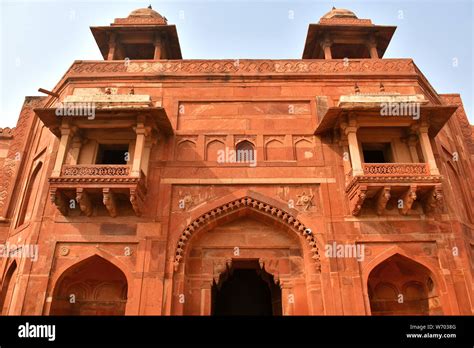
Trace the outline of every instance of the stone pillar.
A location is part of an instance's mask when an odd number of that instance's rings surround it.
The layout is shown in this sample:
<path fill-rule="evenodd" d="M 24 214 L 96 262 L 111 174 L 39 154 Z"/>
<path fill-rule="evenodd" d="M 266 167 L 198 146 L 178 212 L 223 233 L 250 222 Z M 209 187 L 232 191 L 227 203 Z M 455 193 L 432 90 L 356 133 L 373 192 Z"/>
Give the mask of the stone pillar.
<path fill-rule="evenodd" d="M 367 44 L 368 50 L 369 48 L 370 58 L 373 59 L 377 59 L 379 58 L 377 48 L 377 43 L 374 37 L 371 37 L 368 42 Z"/>
<path fill-rule="evenodd" d="M 73 165 L 77 165 L 83 141 L 82 137 L 76 135 L 72 140 L 71 148 L 70 153 L 70 164 Z"/>
<path fill-rule="evenodd" d="M 418 134 L 423 155 L 424 158 L 429 167 L 430 175 L 440 175 L 434 156 L 431 145 L 430 140 L 428 133 L 428 126 L 421 126 L 418 130 Z"/>
<path fill-rule="evenodd" d="M 331 48 L 332 43 L 330 39 L 326 38 L 325 40 L 321 42 L 321 47 L 323 50 L 325 59 L 332 59 L 332 55 Z"/>
<path fill-rule="evenodd" d="M 55 163 L 52 173 L 51 177 L 60 177 L 61 173 L 62 166 L 65 160 L 71 139 L 74 133 L 74 129 L 68 124 L 63 122 L 63 124 L 60 129 L 61 133 L 60 143 L 59 146 Z"/>
<path fill-rule="evenodd" d="M 155 38 L 154 43 L 154 60 L 157 60 L 162 59 L 162 41 L 161 37 L 157 35 Z"/>
<path fill-rule="evenodd" d="M 201 287 L 200 309 L 200 315 L 203 316 L 210 316 L 211 314 L 211 303 L 212 281 L 204 281 Z"/>
<path fill-rule="evenodd" d="M 354 176 L 359 175 L 363 175 L 362 161 L 360 152 L 356 132 L 357 134 L 357 126 L 353 124 L 349 125 L 351 126 L 342 125 L 344 132 L 347 137 L 350 155 L 351 158 L 352 172 Z"/>
<path fill-rule="evenodd" d="M 139 177 L 141 173 L 141 166 L 144 150 L 147 130 L 143 123 L 139 120 L 137 124 L 136 130 L 136 134 L 137 134 L 133 160 L 132 167 L 131 176 L 135 177 Z"/>
<path fill-rule="evenodd" d="M 340 145 L 342 146 L 343 150 L 343 167 L 344 173 L 346 180 L 347 181 L 350 172 L 352 168 L 351 166 L 350 159 L 350 155 L 348 143 L 347 138 L 345 139 L 340 141 Z"/>
<path fill-rule="evenodd" d="M 418 140 L 417 136 L 414 134 L 410 134 L 407 139 L 407 144 L 409 147 L 410 154 L 412 159 L 413 163 L 419 163 L 420 161 L 418 155 L 418 153 L 416 147 Z"/>
<path fill-rule="evenodd" d="M 115 33 L 112 33 L 109 39 L 109 49 L 108 53 L 107 60 L 114 60 L 115 56 L 116 42 L 115 38 Z"/>
<path fill-rule="evenodd" d="M 281 286 L 282 306 L 282 314 L 285 315 L 294 315 L 294 311 L 295 303 L 296 300 L 292 285 L 288 282 L 282 281 L 280 285 Z"/>

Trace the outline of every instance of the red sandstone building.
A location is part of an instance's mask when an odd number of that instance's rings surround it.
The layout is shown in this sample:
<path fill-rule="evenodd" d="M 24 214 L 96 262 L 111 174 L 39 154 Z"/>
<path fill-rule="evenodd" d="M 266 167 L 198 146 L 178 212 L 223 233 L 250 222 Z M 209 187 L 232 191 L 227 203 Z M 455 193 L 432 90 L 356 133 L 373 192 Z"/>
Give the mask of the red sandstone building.
<path fill-rule="evenodd" d="M 4 244 L 0 268 L 1 289 L 0 306 L 4 315 L 110 314 L 147 315 L 271 314 L 302 315 L 473 314 L 474 148 L 473 134 L 458 94 L 438 94 L 412 60 L 382 58 L 396 27 L 376 25 L 346 10 L 334 9 L 309 27 L 302 60 L 183 60 L 176 28 L 152 9 L 139 9 L 107 26 L 91 28 L 104 61 L 75 61 L 47 97 L 26 97 L 16 129 L 3 129 L 0 135 L 0 240 Z"/>

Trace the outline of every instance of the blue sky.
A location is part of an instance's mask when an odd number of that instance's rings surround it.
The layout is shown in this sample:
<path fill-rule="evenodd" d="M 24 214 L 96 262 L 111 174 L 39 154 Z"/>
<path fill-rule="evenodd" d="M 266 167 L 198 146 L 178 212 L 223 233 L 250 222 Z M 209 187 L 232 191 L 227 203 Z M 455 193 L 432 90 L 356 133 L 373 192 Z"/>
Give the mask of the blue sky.
<path fill-rule="evenodd" d="M 227 58 L 282 59 L 297 59 L 301 57 L 309 23 L 314 23 L 334 6 L 353 10 L 359 18 L 370 18 L 375 24 L 399 26 L 386 53 L 385 58 L 412 58 L 436 90 L 440 93 L 460 93 L 462 97 L 470 122 L 474 124 L 474 68 L 474 51 L 473 28 L 474 8 L 472 0 L 398 1 L 340 1 L 272 0 L 251 1 L 239 0 L 217 1 L 208 0 L 186 1 L 116 1 L 42 1 L 0 0 L 0 68 L 0 127 L 15 126 L 25 95 L 39 95 L 37 88 L 52 89 L 75 59 L 102 60 L 101 56 L 89 29 L 93 25 L 108 25 L 117 17 L 126 17 L 132 10 L 152 4 L 153 8 L 166 17 L 170 24 L 176 24 L 184 59 L 223 59 Z"/>

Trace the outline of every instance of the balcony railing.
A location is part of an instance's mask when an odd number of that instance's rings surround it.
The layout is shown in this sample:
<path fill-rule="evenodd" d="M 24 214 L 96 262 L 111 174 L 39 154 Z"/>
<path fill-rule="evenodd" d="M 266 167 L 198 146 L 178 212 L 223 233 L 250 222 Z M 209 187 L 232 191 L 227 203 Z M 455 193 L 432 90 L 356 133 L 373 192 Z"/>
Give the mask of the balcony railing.
<path fill-rule="evenodd" d="M 365 203 L 366 198 L 370 198 L 373 203 L 368 205 L 375 207 L 375 212 L 379 215 L 383 214 L 387 204 L 390 199 L 395 199 L 404 203 L 398 207 L 401 215 L 407 215 L 411 208 L 415 200 L 422 202 L 425 214 L 435 211 L 441 204 L 442 197 L 441 182 L 441 176 L 431 174 L 428 163 L 362 163 L 362 173 L 355 176 L 352 169 L 346 173 L 346 193 L 348 197 L 351 214 L 355 216 L 359 215 Z"/>
<path fill-rule="evenodd" d="M 364 175 L 377 176 L 410 176 L 425 175 L 429 175 L 429 169 L 428 164 L 424 163 L 363 163 L 363 169 Z"/>
<path fill-rule="evenodd" d="M 103 194 L 103 203 L 109 212 L 110 216 L 114 217 L 118 215 L 119 211 L 117 208 L 118 202 L 117 196 L 128 196 L 131 204 L 137 216 L 140 216 L 144 202 L 144 198 L 147 192 L 146 185 L 146 177 L 142 170 L 138 176 L 132 175 L 131 165 L 107 165 L 103 164 L 95 165 L 80 165 L 63 165 L 59 176 L 51 176 L 49 179 L 50 185 L 50 194 L 51 200 L 58 208 L 63 215 L 69 215 L 69 203 L 71 199 L 75 199 L 79 204 L 81 211 L 87 216 L 92 216 L 94 211 L 92 195 Z"/>
<path fill-rule="evenodd" d="M 63 165 L 61 172 L 61 176 L 66 177 L 98 177 L 109 176 L 118 177 L 116 176 L 124 177 L 129 176 L 131 167 L 127 165 Z"/>

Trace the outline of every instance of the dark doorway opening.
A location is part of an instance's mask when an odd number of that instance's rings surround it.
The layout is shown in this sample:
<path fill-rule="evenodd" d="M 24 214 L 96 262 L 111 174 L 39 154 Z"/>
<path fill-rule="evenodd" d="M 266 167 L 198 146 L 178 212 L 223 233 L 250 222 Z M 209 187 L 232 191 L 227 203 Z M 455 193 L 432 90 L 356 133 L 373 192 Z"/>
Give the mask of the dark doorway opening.
<path fill-rule="evenodd" d="M 393 163 L 392 158 L 391 147 L 389 143 L 363 143 L 362 146 L 364 161 L 366 163 Z"/>
<path fill-rule="evenodd" d="M 129 149 L 128 144 L 100 144 L 99 147 L 96 164 L 115 165 L 123 165 L 127 164 L 127 160 L 128 154 Z"/>
<path fill-rule="evenodd" d="M 273 277 L 264 270 L 260 268 L 258 261 L 233 262 L 233 266 L 222 275 L 218 284 L 214 284 L 212 291 L 212 314 L 221 316 L 234 315 L 267 316 L 278 315 L 282 315 L 281 294 L 281 290 L 279 286 L 275 284 Z"/>
<path fill-rule="evenodd" d="M 365 163 L 387 163 L 386 158 L 385 160 L 384 152 L 379 150 L 365 150 L 363 151 L 364 159 Z"/>

